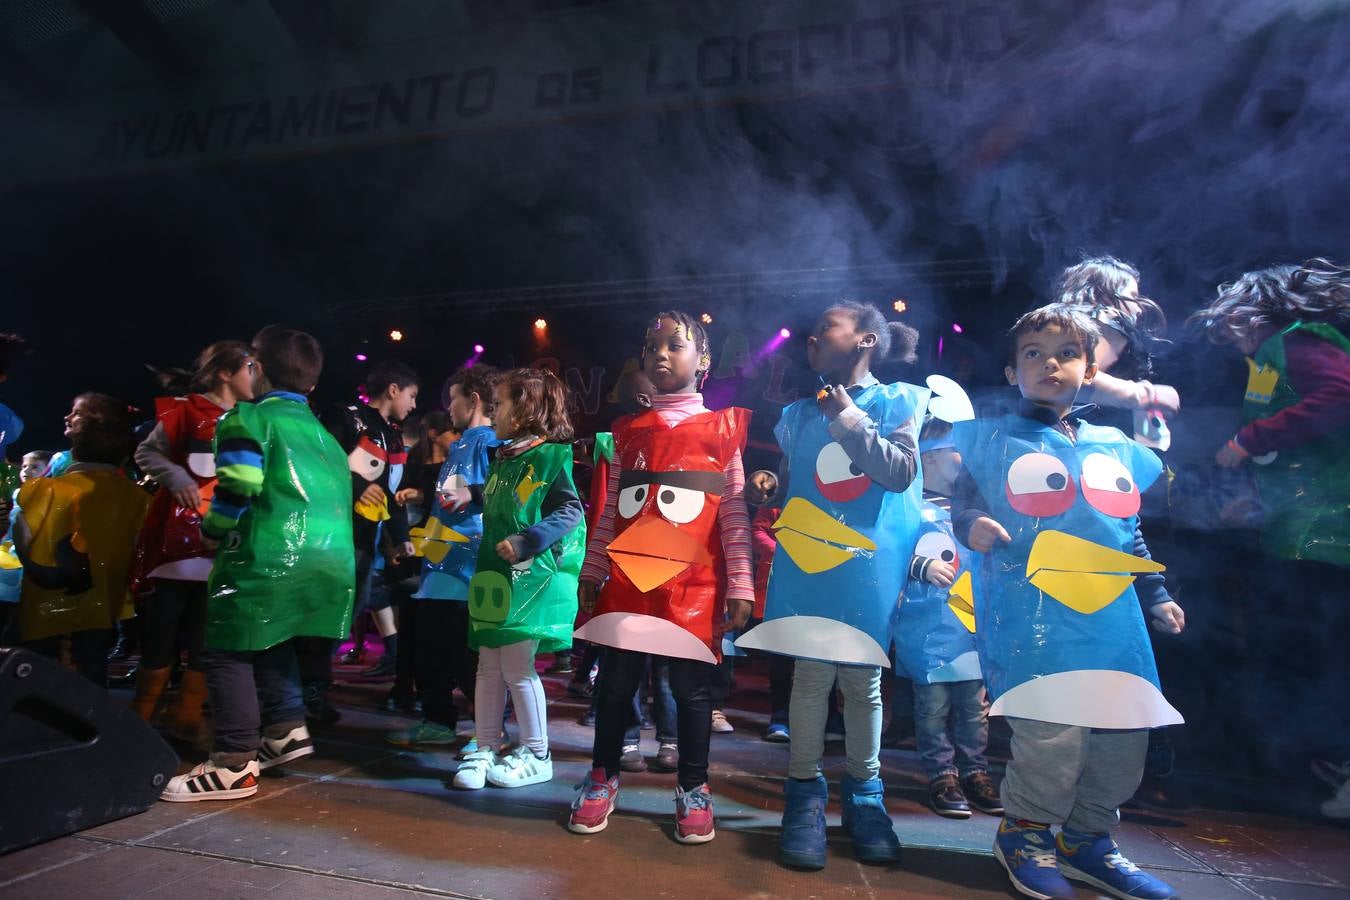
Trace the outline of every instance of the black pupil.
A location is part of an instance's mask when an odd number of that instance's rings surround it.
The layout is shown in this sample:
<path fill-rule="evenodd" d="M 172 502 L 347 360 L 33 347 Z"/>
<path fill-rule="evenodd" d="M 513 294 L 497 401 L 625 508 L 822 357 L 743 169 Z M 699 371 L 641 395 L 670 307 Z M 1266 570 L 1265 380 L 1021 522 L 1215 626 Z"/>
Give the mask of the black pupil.
<path fill-rule="evenodd" d="M 943 561 L 948 562 L 952 561 L 955 557 L 955 553 L 949 550 L 945 550 L 941 553 L 941 557 Z"/>
<path fill-rule="evenodd" d="M 369 463 L 371 468 L 375 468 L 379 466 L 379 461 L 372 459 Z"/>
<path fill-rule="evenodd" d="M 672 504 L 675 500 L 675 495 L 673 491 L 669 490 L 665 490 L 660 495 L 660 501 L 666 504 Z"/>
<path fill-rule="evenodd" d="M 646 493 L 645 488 L 639 488 L 635 493 L 635 497 L 636 501 L 641 502 L 645 499 Z"/>
<path fill-rule="evenodd" d="M 1122 477 L 1117 479 L 1115 483 L 1118 490 L 1125 494 L 1131 491 L 1131 485 L 1127 478 Z"/>
<path fill-rule="evenodd" d="M 1049 487 L 1054 490 L 1062 490 L 1065 486 L 1067 482 L 1066 477 L 1060 473 L 1051 473 L 1046 478 L 1046 482 Z"/>
<path fill-rule="evenodd" d="M 849 471 L 851 475 L 855 477 L 861 475 L 861 471 L 856 464 L 851 463 L 849 467 Z"/>

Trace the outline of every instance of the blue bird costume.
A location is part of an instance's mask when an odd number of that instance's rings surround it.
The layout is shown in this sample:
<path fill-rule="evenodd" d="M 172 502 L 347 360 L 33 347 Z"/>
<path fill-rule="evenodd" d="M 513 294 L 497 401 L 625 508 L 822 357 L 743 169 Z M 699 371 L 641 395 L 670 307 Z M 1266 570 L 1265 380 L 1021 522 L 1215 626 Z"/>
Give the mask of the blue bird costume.
<path fill-rule="evenodd" d="M 430 500 L 431 514 L 425 527 L 412 531 L 413 544 L 424 559 L 421 584 L 414 598 L 468 602 L 469 584 L 475 573 L 483 529 L 481 503 L 467 497 L 469 485 L 482 486 L 486 483 L 491 450 L 501 443 L 491 425 L 468 428 L 449 449 L 446 460 L 438 474 L 437 495 Z"/>
<path fill-rule="evenodd" d="M 1161 571 L 1163 566 L 1133 554 L 1140 496 L 1163 471 L 1158 457 L 1116 429 L 1077 422 L 1077 442 L 1051 426 L 1017 415 L 955 423 L 954 440 L 986 503 L 985 511 L 1004 527 L 1013 540 L 984 555 L 975 580 L 976 641 L 985 682 L 993 704 L 990 713 L 1091 728 L 1134 729 L 1181 723 L 1182 717 L 1162 695 L 1145 619 L 1133 584 L 1136 573 Z"/>
<path fill-rule="evenodd" d="M 895 612 L 894 633 L 897 663 L 910 679 L 920 684 L 976 680 L 981 677 L 974 633 L 962 623 L 949 604 L 949 595 L 956 587 L 940 587 L 925 580 L 909 580 L 903 598 Z M 980 555 L 958 543 L 953 534 L 950 511 L 925 499 L 921 512 L 922 523 L 915 550 L 916 555 L 953 564 L 959 580 L 964 573 L 978 568 Z"/>

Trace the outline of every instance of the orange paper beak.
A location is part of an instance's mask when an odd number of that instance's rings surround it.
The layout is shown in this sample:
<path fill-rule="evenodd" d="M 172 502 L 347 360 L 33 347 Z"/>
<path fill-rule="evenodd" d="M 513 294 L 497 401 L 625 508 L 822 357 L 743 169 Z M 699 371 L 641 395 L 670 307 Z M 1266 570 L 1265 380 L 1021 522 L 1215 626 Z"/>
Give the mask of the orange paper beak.
<path fill-rule="evenodd" d="M 656 516 L 649 515 L 638 520 L 608 546 L 609 556 L 640 592 L 648 592 L 664 584 L 695 564 L 711 566 L 713 562 L 705 547 L 691 536 Z"/>

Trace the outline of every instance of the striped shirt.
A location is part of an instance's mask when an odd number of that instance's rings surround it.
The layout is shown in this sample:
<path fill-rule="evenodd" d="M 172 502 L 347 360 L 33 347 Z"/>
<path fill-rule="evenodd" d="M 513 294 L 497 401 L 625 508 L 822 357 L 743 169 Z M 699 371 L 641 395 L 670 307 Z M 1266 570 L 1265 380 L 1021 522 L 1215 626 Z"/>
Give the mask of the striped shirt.
<path fill-rule="evenodd" d="M 750 521 L 743 495 L 745 478 L 741 454 L 737 449 L 724 470 L 724 485 L 718 518 L 727 576 L 726 598 L 753 602 L 754 592 Z M 609 559 L 606 549 L 615 537 L 615 519 L 621 472 L 619 465 L 610 465 L 607 495 L 603 512 L 596 523 L 588 542 L 587 553 L 580 577 L 598 584 L 607 579 L 609 574 Z M 702 394 L 664 394 L 651 396 L 653 408 L 668 426 L 674 427 L 691 416 L 709 411 L 703 404 Z"/>

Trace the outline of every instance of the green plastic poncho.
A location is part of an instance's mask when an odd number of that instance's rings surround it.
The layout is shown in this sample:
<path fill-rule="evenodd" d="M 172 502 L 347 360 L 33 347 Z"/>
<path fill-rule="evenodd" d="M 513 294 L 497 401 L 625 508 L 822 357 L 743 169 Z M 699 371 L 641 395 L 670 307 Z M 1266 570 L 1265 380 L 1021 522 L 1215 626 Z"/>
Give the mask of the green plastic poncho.
<path fill-rule="evenodd" d="M 1302 445 L 1252 460 L 1265 514 L 1261 540 L 1266 551 L 1279 558 L 1316 560 L 1350 567 L 1350 434 L 1342 430 Z M 1315 323 L 1295 323 L 1263 342 L 1255 357 L 1243 407 L 1245 423 L 1270 417 L 1301 400 L 1286 375 L 1285 337 L 1296 331 L 1317 336 L 1350 354 L 1350 341 L 1331 325 Z"/>
<path fill-rule="evenodd" d="M 244 495 L 251 501 L 219 548 L 210 577 L 205 647 L 216 650 L 254 651 L 266 649 L 296 636 L 343 638 L 350 627 L 355 580 L 351 506 L 351 483 L 346 452 L 319 422 L 299 395 L 281 393 L 268 395 L 255 404 L 240 404 L 220 418 L 215 438 L 218 484 L 215 501 L 221 501 L 222 492 Z M 258 478 L 251 469 L 261 469 L 260 481 L 248 488 Z M 261 460 L 251 448 L 261 448 Z"/>
<path fill-rule="evenodd" d="M 473 648 L 500 647 L 526 640 L 539 640 L 539 653 L 570 648 L 577 609 L 578 578 L 585 553 L 586 531 L 583 522 L 541 554 L 510 566 L 494 550 L 498 542 L 541 521 L 543 502 L 555 480 L 563 478 L 572 490 L 572 451 L 569 445 L 545 442 L 512 458 L 493 460 L 484 492 L 483 534 L 476 573 L 469 586 L 470 644 Z"/>

